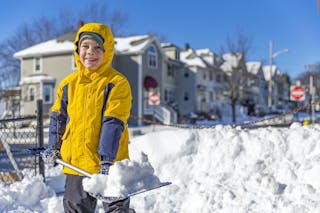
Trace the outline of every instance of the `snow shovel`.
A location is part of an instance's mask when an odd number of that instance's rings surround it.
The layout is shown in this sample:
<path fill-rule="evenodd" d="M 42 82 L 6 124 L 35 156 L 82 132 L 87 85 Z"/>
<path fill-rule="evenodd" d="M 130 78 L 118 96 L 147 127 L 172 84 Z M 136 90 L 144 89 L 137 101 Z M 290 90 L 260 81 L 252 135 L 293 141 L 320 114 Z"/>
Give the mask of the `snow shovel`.
<path fill-rule="evenodd" d="M 149 188 L 145 188 L 134 192 L 129 193 L 122 197 L 107 197 L 100 194 L 91 194 L 90 192 L 91 195 L 100 200 L 103 202 L 105 202 L 109 203 L 124 200 L 130 197 L 146 192 L 156 189 L 161 187 L 166 186 L 171 184 L 171 182 L 163 182 L 158 185 L 153 186 Z M 93 175 L 85 171 L 66 162 L 61 159 L 56 159 L 56 163 L 69 168 L 87 177 L 92 178 Z"/>

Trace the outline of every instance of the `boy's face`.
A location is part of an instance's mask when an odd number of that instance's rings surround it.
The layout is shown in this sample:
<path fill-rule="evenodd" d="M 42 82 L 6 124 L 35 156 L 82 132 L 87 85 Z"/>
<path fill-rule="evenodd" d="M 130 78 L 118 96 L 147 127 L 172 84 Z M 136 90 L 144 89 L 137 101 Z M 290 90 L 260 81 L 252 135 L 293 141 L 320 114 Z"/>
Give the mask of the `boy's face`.
<path fill-rule="evenodd" d="M 103 48 L 99 46 L 99 45 L 95 40 L 88 38 L 81 42 L 79 49 L 79 54 L 80 60 L 83 65 L 90 70 L 94 70 L 98 68 L 101 64 L 103 61 L 104 57 L 104 53 Z"/>

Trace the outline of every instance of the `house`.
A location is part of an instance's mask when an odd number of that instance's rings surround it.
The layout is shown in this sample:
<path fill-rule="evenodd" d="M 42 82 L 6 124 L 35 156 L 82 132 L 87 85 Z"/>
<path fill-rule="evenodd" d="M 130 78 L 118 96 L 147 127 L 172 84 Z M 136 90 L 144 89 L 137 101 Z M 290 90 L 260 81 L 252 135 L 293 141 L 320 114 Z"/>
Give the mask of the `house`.
<path fill-rule="evenodd" d="M 166 83 L 165 87 L 168 92 L 168 100 L 165 100 L 167 104 L 174 103 L 173 107 L 177 110 L 180 120 L 187 116 L 192 112 L 196 112 L 196 96 L 195 92 L 196 90 L 194 86 L 196 82 L 195 73 L 188 68 L 187 65 L 180 60 L 181 49 L 177 46 L 171 43 L 163 43 L 162 47 L 164 51 L 167 56 L 167 60 L 165 61 L 167 74 L 166 75 Z M 170 93 L 174 93 L 172 92 L 175 91 L 175 96 L 176 97 L 172 98 Z"/>
<path fill-rule="evenodd" d="M 194 82 L 191 89 L 195 91 L 195 99 L 196 107 L 195 112 L 201 114 L 205 114 L 213 116 L 220 113 L 221 106 L 224 101 L 222 94 L 223 87 L 223 83 L 222 81 L 224 74 L 220 68 L 216 65 L 216 61 L 215 54 L 208 49 L 197 50 L 193 49 L 186 45 L 185 49 L 181 51 L 180 57 L 181 61 L 185 63 L 188 69 L 193 73 L 194 78 Z M 221 98 L 221 100 L 218 99 Z"/>
<path fill-rule="evenodd" d="M 248 72 L 252 74 L 252 78 L 249 80 L 248 85 L 249 83 L 249 88 L 252 100 L 255 105 L 255 113 L 258 115 L 262 115 L 268 111 L 268 83 L 265 79 L 264 73 L 263 70 L 263 66 L 261 62 L 259 61 L 250 61 L 246 63 L 247 69 Z"/>
<path fill-rule="evenodd" d="M 243 112 L 242 108 L 246 106 L 249 101 L 251 93 L 250 89 L 250 85 L 249 83 L 251 78 L 253 77 L 251 73 L 248 72 L 245 60 L 242 53 L 226 53 L 222 55 L 222 62 L 220 67 L 223 71 L 228 77 L 228 82 L 229 90 L 225 93 L 229 100 L 229 105 L 231 105 L 233 111 L 239 110 Z M 230 110 L 228 113 L 231 114 Z"/>
<path fill-rule="evenodd" d="M 222 59 L 220 55 L 218 55 L 206 47 L 205 49 L 197 49 L 195 50 L 198 56 L 200 56 L 206 63 L 207 67 L 213 74 L 213 81 L 211 81 L 211 88 L 213 89 L 212 93 L 213 95 L 213 99 L 210 104 L 210 114 L 211 114 L 219 118 L 221 118 L 221 117 L 223 113 L 224 115 L 223 110 L 228 104 L 228 100 L 225 95 L 225 91 L 229 90 L 229 86 L 227 83 L 228 76 L 226 74 L 220 67 L 221 63 L 222 63 Z"/>

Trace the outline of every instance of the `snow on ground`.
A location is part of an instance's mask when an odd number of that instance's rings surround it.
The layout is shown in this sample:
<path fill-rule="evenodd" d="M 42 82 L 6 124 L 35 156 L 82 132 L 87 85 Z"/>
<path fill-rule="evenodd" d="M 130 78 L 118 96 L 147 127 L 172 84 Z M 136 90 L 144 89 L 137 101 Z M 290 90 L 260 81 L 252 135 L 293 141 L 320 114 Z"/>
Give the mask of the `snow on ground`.
<path fill-rule="evenodd" d="M 249 212 L 264 213 L 315 213 L 320 212 L 320 142 L 320 125 L 302 126 L 298 123 L 294 123 L 288 128 L 277 128 L 243 129 L 220 125 L 213 128 L 199 129 L 158 128 L 143 135 L 131 138 L 130 148 L 131 160 L 141 159 L 141 152 L 145 153 L 147 158 L 143 160 L 151 164 L 154 170 L 152 174 L 157 176 L 161 182 L 170 181 L 174 184 L 153 191 L 135 196 L 131 200 L 131 206 L 139 213 L 148 212 L 191 212 L 244 213 Z M 63 212 L 62 201 L 62 195 L 54 192 L 63 189 L 64 179 L 59 166 L 47 170 L 47 184 L 43 184 L 41 176 L 34 177 L 29 171 L 24 171 L 26 176 L 22 181 L 7 185 L 0 184 L 0 212 Z M 103 212 L 101 203 L 98 203 L 96 212 Z"/>
<path fill-rule="evenodd" d="M 154 170 L 148 159 L 147 155 L 142 152 L 139 157 L 131 160 L 126 159 L 122 161 L 116 162 L 111 167 L 108 175 L 98 174 L 92 175 L 92 177 L 85 178 L 83 181 L 84 190 L 94 195 L 100 194 L 106 197 L 125 197 L 129 194 L 140 191 L 144 189 L 150 189 L 158 185 L 159 187 L 160 181 L 158 177 L 154 175 Z"/>

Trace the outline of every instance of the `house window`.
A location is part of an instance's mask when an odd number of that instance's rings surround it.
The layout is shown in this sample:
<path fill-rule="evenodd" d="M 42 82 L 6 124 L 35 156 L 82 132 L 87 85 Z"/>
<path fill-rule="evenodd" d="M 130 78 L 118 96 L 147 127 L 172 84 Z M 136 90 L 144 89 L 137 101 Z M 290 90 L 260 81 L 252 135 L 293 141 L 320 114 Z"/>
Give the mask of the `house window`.
<path fill-rule="evenodd" d="M 187 101 L 189 100 L 189 96 L 188 92 L 184 92 L 184 100 Z"/>
<path fill-rule="evenodd" d="M 179 51 L 176 50 L 175 53 L 175 58 L 176 60 L 180 60 L 180 55 Z"/>
<path fill-rule="evenodd" d="M 175 77 L 174 76 L 174 67 L 172 65 L 168 64 L 167 67 L 167 76 Z"/>
<path fill-rule="evenodd" d="M 185 72 L 184 75 L 185 78 L 188 78 L 189 77 L 189 73 L 187 72 Z"/>
<path fill-rule="evenodd" d="M 206 80 L 206 73 L 207 72 L 203 71 L 203 79 Z"/>
<path fill-rule="evenodd" d="M 51 104 L 52 102 L 52 85 L 44 85 L 43 90 L 43 97 L 44 103 Z"/>
<path fill-rule="evenodd" d="M 33 63 L 34 67 L 33 65 L 34 71 L 35 72 L 41 72 L 42 70 L 42 58 L 40 57 L 36 57 L 33 59 Z"/>
<path fill-rule="evenodd" d="M 35 99 L 35 87 L 31 86 L 30 85 L 28 92 L 28 100 L 30 101 L 34 101 Z"/>
<path fill-rule="evenodd" d="M 221 83 L 221 76 L 218 74 L 216 77 L 216 82 Z"/>
<path fill-rule="evenodd" d="M 156 68 L 157 66 L 157 56 L 156 49 L 154 45 L 151 45 L 148 49 L 148 66 L 151 68 Z"/>

